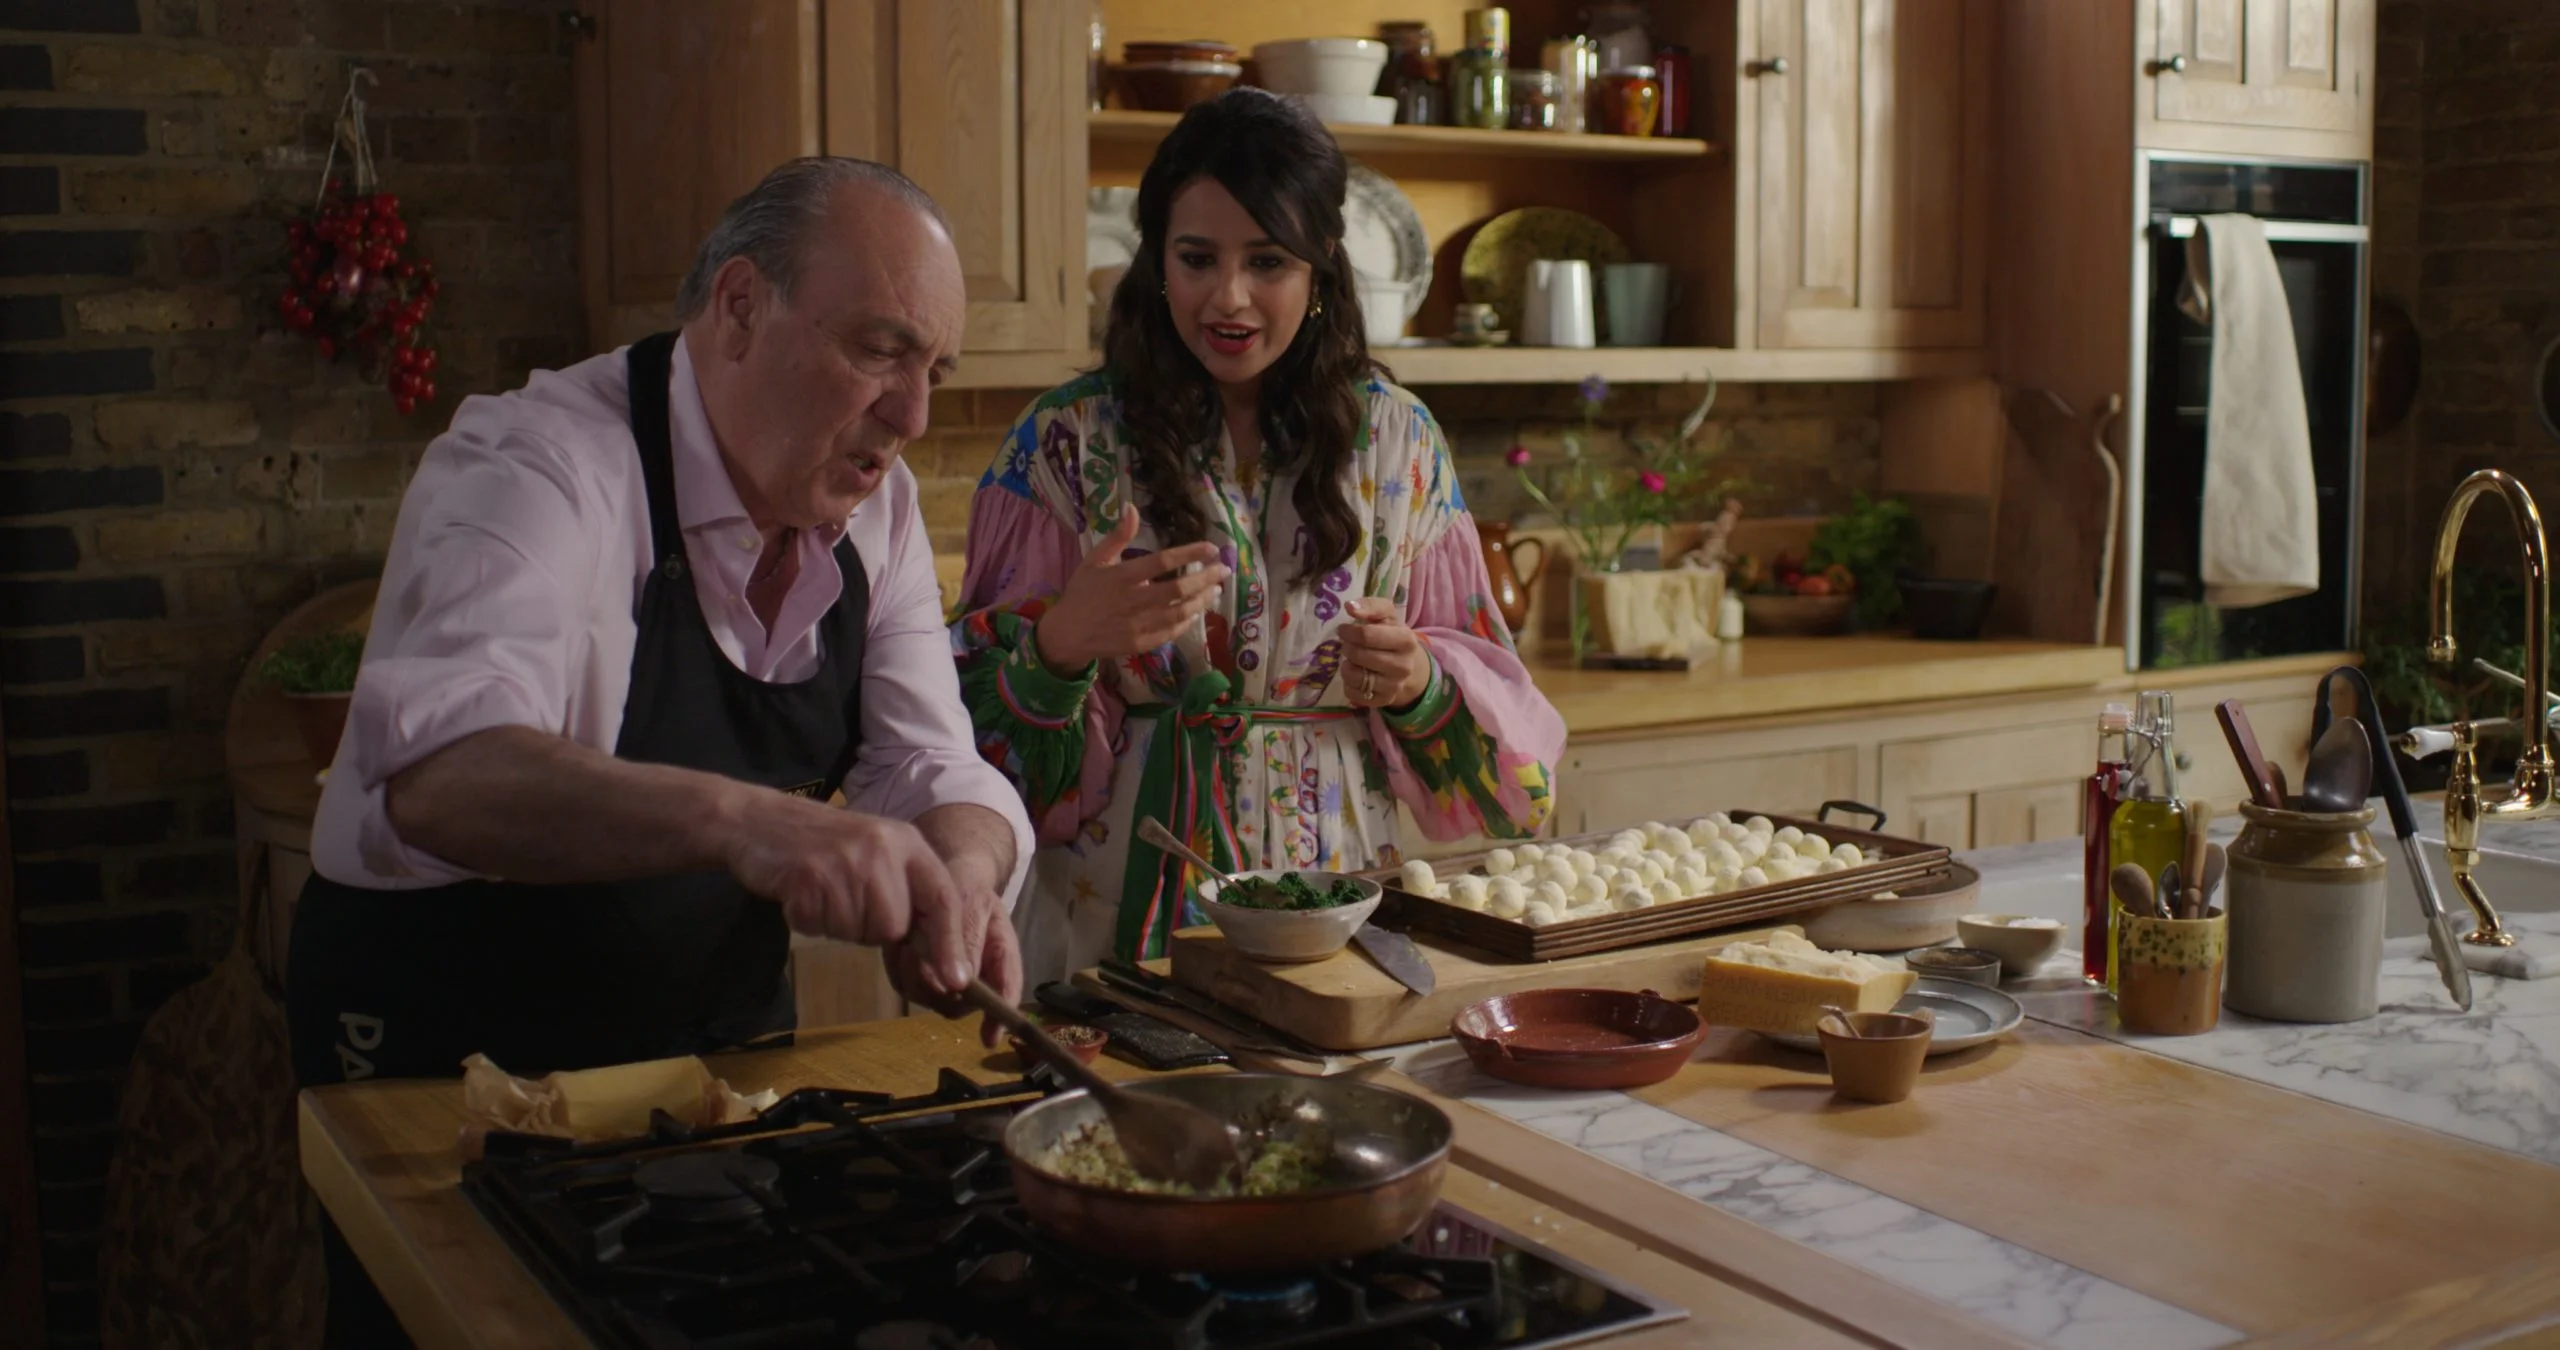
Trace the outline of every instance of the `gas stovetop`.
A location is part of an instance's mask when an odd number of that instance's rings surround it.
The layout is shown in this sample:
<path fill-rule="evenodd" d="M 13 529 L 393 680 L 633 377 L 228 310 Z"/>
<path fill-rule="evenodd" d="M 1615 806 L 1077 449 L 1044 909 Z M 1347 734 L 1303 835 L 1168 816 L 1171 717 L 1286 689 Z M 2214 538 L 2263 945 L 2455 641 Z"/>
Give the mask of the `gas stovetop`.
<path fill-rule="evenodd" d="M 946 1071 L 936 1092 L 917 1098 L 804 1088 L 747 1124 L 695 1132 L 661 1117 L 653 1138 L 579 1147 L 521 1136 L 491 1135 L 486 1158 L 465 1168 L 462 1189 L 598 1344 L 632 1348 L 853 1346 L 860 1350 L 1007 1350 L 1038 1345 L 1280 1350 L 1286 1347 L 1551 1347 L 1583 1342 L 1686 1316 L 1445 1202 L 1403 1245 L 1370 1256 L 1247 1283 L 1116 1267 L 1107 1252 L 1072 1251 L 1034 1231 L 1015 1201 L 1000 1135 L 1015 1110 L 1058 1086 L 1045 1076 L 987 1086 Z"/>

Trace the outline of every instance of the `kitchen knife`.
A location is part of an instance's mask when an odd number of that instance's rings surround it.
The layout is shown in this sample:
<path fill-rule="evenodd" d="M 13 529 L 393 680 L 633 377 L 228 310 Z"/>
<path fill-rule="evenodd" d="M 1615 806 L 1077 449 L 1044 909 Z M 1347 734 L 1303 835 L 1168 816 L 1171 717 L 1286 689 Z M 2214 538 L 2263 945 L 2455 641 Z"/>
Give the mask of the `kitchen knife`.
<path fill-rule="evenodd" d="M 1411 938 L 1402 933 L 1366 923 L 1352 935 L 1354 943 L 1384 970 L 1415 995 L 1428 996 L 1436 990 L 1436 975 Z"/>
<path fill-rule="evenodd" d="M 2391 741 L 2368 677 L 2357 667 L 2340 666 L 2322 678 L 2314 703 L 2314 737 L 2324 732 L 2332 718 L 2330 707 L 2330 681 L 2344 678 L 2356 692 L 2374 741 L 2373 767 L 2427 923 L 2431 955 L 2450 997 L 2466 1013 L 2473 1007 L 2473 992 L 2467 966 L 2463 963 L 2450 917 L 2445 910 L 2418 837 L 2413 807 L 2390 746 Z"/>
<path fill-rule="evenodd" d="M 1277 1057 L 1322 1061 L 1332 1054 L 1213 999 L 1139 967 L 1109 957 L 1094 973 L 1104 988 L 1195 1019 L 1198 1023 L 1216 1028 L 1221 1044 Z"/>

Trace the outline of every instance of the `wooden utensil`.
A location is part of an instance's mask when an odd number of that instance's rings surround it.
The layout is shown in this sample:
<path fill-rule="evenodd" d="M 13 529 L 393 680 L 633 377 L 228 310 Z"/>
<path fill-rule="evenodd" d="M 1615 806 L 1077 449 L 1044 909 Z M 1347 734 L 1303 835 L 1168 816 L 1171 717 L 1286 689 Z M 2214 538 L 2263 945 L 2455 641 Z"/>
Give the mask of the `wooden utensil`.
<path fill-rule="evenodd" d="M 2186 804 L 2187 833 L 2183 857 L 2182 876 L 2187 883 L 2185 888 L 2171 896 L 2171 909 L 2174 917 L 2183 918 L 2201 917 L 2201 898 L 2208 846 L 2207 831 L 2213 816 L 2211 805 L 2201 801 L 2191 801 Z"/>
<path fill-rule="evenodd" d="M 1837 1034 L 1852 1039 L 1861 1039 L 1861 1034 L 1847 1012 L 1835 1005 L 1825 1005 L 1823 1011 L 1826 1017 L 1836 1022 L 1840 1029 Z"/>
<path fill-rule="evenodd" d="M 2214 896 L 2222 885 L 2227 870 L 2227 853 L 2220 844 L 2209 844 L 2206 849 L 2200 888 L 2203 905 L 2192 917 L 2202 918 L 2210 908 Z"/>
<path fill-rule="evenodd" d="M 1242 1174 L 1234 1130 L 1222 1119 L 1193 1105 L 1164 1096 L 1129 1093 L 1095 1073 L 984 982 L 973 980 L 965 993 L 970 1002 L 1010 1030 L 1074 1084 L 1085 1089 L 1102 1108 L 1111 1123 L 1121 1149 L 1135 1171 L 1153 1179 L 1183 1183 L 1203 1192 L 1214 1189 L 1225 1177 Z"/>
<path fill-rule="evenodd" d="M 2110 875 L 2111 891 L 2120 905 L 2129 911 L 2148 914 L 2154 911 L 2153 881 L 2140 865 L 2128 862 L 2118 865 Z"/>
<path fill-rule="evenodd" d="M 2282 809 L 2284 804 L 2280 780 L 2275 777 L 2259 745 L 2242 703 L 2236 699 L 2228 699 L 2216 705 L 2217 716 L 2253 799 L 2260 806 L 2271 809 Z"/>
<path fill-rule="evenodd" d="M 2359 718 L 2346 717 L 2335 720 L 2314 745 L 2304 778 L 2304 801 L 2309 810 L 2327 813 L 2345 813 L 2364 809 L 2371 790 L 2373 767 L 2372 745 Z"/>
<path fill-rule="evenodd" d="M 2289 809 L 2291 801 L 2287 776 L 2281 764 L 2270 763 L 2268 767 L 2273 786 L 2280 803 L 2279 809 Z"/>

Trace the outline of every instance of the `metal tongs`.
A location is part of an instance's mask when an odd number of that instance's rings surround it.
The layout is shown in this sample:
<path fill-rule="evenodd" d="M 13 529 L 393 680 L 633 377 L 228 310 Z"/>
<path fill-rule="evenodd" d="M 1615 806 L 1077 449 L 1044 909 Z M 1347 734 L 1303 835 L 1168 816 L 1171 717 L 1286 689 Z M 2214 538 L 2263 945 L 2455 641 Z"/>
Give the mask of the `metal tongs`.
<path fill-rule="evenodd" d="M 2450 997 L 2465 1012 L 2474 1006 L 2468 967 L 2463 963 L 2455 935 L 2418 838 L 2414 811 L 2394 756 L 2385 747 L 2393 744 L 2369 679 L 2358 667 L 2340 666 L 2321 678 L 2313 714 L 2314 741 L 2327 731 L 2333 717 L 2330 702 L 2331 681 L 2345 679 L 2356 692 L 2365 719 L 2374 736 L 2373 771 L 2384 797 L 2426 920 L 2431 955 Z"/>

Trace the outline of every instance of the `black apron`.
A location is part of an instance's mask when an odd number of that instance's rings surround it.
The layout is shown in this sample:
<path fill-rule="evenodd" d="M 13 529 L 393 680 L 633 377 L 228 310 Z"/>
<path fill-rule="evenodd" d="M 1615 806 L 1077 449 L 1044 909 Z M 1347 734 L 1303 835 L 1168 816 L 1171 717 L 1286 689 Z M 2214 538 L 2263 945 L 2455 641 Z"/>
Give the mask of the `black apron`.
<path fill-rule="evenodd" d="M 312 875 L 295 914 L 288 970 L 288 1010 L 297 1076 L 307 1086 L 375 1077 L 453 1077 L 473 1052 L 520 1076 L 728 1048 L 794 1026 L 787 929 L 776 904 L 749 896 L 725 872 L 593 884 L 541 885 L 482 880 L 415 891 L 368 890 Z M 833 551 L 844 581 L 840 599 L 822 622 L 823 664 L 808 681 L 764 684 L 733 667 L 711 636 L 696 600 L 675 501 L 667 409 L 673 334 L 659 334 L 629 348 L 630 416 L 644 470 L 654 554 L 660 561 L 641 593 L 629 693 L 614 752 L 619 759 L 703 770 L 823 800 L 836 790 L 858 751 L 860 695 L 869 591 L 862 563 L 848 539 Z M 583 807 L 564 800 L 555 808 L 565 820 Z"/>

